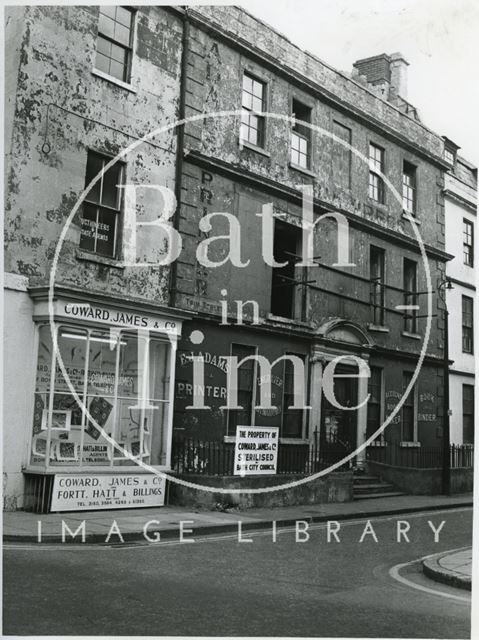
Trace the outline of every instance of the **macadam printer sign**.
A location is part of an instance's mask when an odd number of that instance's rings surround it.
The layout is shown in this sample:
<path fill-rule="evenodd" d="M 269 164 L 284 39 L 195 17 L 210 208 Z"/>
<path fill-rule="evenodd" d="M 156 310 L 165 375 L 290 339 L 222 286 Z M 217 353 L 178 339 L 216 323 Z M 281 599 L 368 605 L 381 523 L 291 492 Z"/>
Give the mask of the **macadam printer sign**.
<path fill-rule="evenodd" d="M 266 475 L 275 474 L 277 469 L 278 439 L 278 427 L 252 427 L 238 426 L 236 436 L 234 466 L 234 475 Z"/>
<path fill-rule="evenodd" d="M 62 511 L 125 508 L 164 506 L 166 478 L 151 474 L 97 474 L 93 475 L 75 474 L 56 474 L 54 482 L 51 509 L 53 511 Z"/>

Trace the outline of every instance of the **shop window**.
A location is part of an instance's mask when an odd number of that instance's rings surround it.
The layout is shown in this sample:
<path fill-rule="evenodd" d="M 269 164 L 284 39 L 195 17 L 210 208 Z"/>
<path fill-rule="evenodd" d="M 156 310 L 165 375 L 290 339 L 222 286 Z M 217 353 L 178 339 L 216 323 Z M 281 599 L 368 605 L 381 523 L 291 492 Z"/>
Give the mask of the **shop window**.
<path fill-rule="evenodd" d="M 346 146 L 337 141 L 333 141 L 333 179 L 335 183 L 345 188 L 351 188 L 351 165 L 352 155 L 351 151 L 352 133 L 351 129 L 333 120 L 333 134 L 338 138 L 346 142 L 348 146 Z"/>
<path fill-rule="evenodd" d="M 467 219 L 463 219 L 463 261 L 465 265 L 472 267 L 474 266 L 474 253 L 473 249 L 474 237 L 474 230 L 473 223 Z"/>
<path fill-rule="evenodd" d="M 367 409 L 367 428 L 366 437 L 368 438 L 379 429 L 382 423 L 382 382 L 383 372 L 381 368 L 372 366 L 370 369 L 371 374 L 368 381 L 368 391 L 369 397 Z M 384 438 L 382 434 L 377 437 L 376 441 L 380 441 Z"/>
<path fill-rule="evenodd" d="M 462 296 L 462 351 L 465 353 L 473 354 L 473 298 L 466 296 Z"/>
<path fill-rule="evenodd" d="M 294 123 L 292 127 L 291 140 L 291 164 L 300 168 L 309 169 L 311 162 L 311 130 L 305 123 L 311 123 L 311 108 L 306 106 L 294 98 L 292 104 L 292 116 L 294 119 Z"/>
<path fill-rule="evenodd" d="M 258 147 L 264 147 L 265 141 L 265 118 L 262 114 L 265 110 L 265 103 L 266 87 L 265 83 L 244 72 L 243 78 L 242 97 L 242 110 L 240 136 L 241 141 L 246 142 Z"/>
<path fill-rule="evenodd" d="M 415 215 L 416 211 L 416 167 L 407 162 L 403 162 L 402 198 L 404 211 L 409 213 Z"/>
<path fill-rule="evenodd" d="M 370 143 L 369 148 L 369 197 L 379 203 L 383 204 L 385 201 L 385 192 L 383 180 L 381 176 L 384 172 L 384 149 L 374 144 Z"/>
<path fill-rule="evenodd" d="M 99 13 L 97 45 L 95 64 L 95 68 L 123 82 L 129 83 L 132 52 L 133 22 L 134 15 L 131 10 L 121 6 L 101 6 Z"/>
<path fill-rule="evenodd" d="M 124 451 L 113 446 L 97 427 L 102 428 L 119 446 L 137 459 L 153 465 L 166 465 L 166 441 L 169 404 L 169 347 L 167 343 L 125 332 L 110 334 L 108 330 L 83 329 L 67 326 L 57 327 L 58 349 L 68 378 L 64 376 L 59 361 L 55 362 L 50 325 L 39 328 L 39 348 L 35 394 L 31 464 L 35 466 L 81 468 L 123 466 L 132 466 L 136 463 L 126 456 Z"/>
<path fill-rule="evenodd" d="M 282 418 L 280 436 L 284 438 L 302 438 L 303 432 L 303 421 L 304 411 L 301 409 L 296 409 L 288 408 L 295 404 L 294 385 L 295 369 L 293 363 L 287 357 L 284 361 L 283 382 L 283 393 Z M 299 354 L 285 354 L 288 355 L 294 355 L 300 358 L 304 361 L 304 356 Z M 303 393 L 305 399 L 307 394 Z M 303 384 L 307 384 L 304 380 Z"/>
<path fill-rule="evenodd" d="M 462 387 L 462 402 L 463 424 L 463 444 L 474 444 L 474 386 L 465 384 Z"/>
<path fill-rule="evenodd" d="M 285 266 L 273 268 L 272 275 L 271 312 L 274 315 L 289 318 L 293 318 L 295 314 L 296 292 L 295 265 L 299 258 L 301 252 L 302 232 L 300 228 L 280 221 L 275 221 L 273 253 L 275 261 L 279 263 L 287 263 Z"/>
<path fill-rule="evenodd" d="M 416 415 L 416 408 L 415 387 L 413 387 L 405 399 L 404 403 L 401 410 L 401 440 L 405 442 L 417 442 L 416 428 L 417 426 Z M 411 382 L 414 373 L 405 371 L 403 374 L 403 394 Z"/>
<path fill-rule="evenodd" d="M 83 208 L 81 224 L 80 249 L 111 258 L 117 258 L 121 203 L 121 191 L 120 186 L 123 181 L 124 164 L 116 163 L 106 171 L 103 170 L 111 159 L 90 151 L 88 152 L 85 187 L 100 173 L 100 178 L 88 193 L 83 204 Z"/>
<path fill-rule="evenodd" d="M 383 249 L 371 245 L 370 250 L 370 280 L 371 282 L 370 289 L 372 312 L 372 321 L 374 325 L 384 326 L 385 306 L 385 253 Z"/>
<path fill-rule="evenodd" d="M 238 372 L 237 406 L 242 407 L 241 409 L 228 410 L 227 417 L 227 435 L 236 436 L 236 426 L 249 426 L 254 424 L 254 413 L 253 409 L 255 401 L 256 367 L 256 361 L 252 358 L 240 365 L 238 364 L 245 358 L 256 355 L 256 347 L 237 344 L 232 344 L 231 355 L 237 358 L 238 368 Z M 230 395 L 232 390 L 227 390 Z"/>
<path fill-rule="evenodd" d="M 403 278 L 404 300 L 404 331 L 414 334 L 417 333 L 417 262 L 405 258 L 403 265 Z"/>

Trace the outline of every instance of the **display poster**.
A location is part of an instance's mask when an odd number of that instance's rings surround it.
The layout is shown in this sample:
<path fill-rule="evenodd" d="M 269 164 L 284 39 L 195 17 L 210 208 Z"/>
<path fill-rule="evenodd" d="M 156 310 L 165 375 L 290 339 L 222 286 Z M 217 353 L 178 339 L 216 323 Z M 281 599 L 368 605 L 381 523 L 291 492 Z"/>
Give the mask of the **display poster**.
<path fill-rule="evenodd" d="M 265 475 L 276 474 L 277 468 L 277 460 L 279 441 L 279 431 L 278 427 L 267 427 L 237 426 L 234 462 L 234 475 Z"/>

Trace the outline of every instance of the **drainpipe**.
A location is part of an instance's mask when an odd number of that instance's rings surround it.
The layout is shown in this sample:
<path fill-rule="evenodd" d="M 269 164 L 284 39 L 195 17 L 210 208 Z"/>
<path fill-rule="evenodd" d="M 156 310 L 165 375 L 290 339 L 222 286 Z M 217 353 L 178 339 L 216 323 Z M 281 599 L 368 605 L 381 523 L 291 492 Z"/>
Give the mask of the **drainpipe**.
<path fill-rule="evenodd" d="M 188 17 L 188 7 L 182 7 L 183 11 L 182 50 L 181 58 L 180 87 L 178 116 L 178 120 L 182 120 L 185 118 L 186 92 L 186 78 L 188 58 L 188 44 L 190 32 L 190 25 Z M 176 167 L 175 172 L 175 195 L 177 204 L 173 219 L 173 227 L 179 231 L 181 199 L 184 147 L 184 124 L 176 126 L 177 132 Z M 176 303 L 177 285 L 177 259 L 171 264 L 170 277 L 170 306 L 175 307 Z"/>

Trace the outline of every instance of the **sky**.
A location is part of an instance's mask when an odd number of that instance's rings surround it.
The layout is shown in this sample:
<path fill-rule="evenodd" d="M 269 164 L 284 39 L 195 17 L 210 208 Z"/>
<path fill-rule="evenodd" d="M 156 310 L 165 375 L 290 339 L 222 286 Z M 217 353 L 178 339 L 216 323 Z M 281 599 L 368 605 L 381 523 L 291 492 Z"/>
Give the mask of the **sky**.
<path fill-rule="evenodd" d="M 401 52 L 410 64 L 408 68 L 408 101 L 418 108 L 424 124 L 440 135 L 445 135 L 461 147 L 459 153 L 477 166 L 479 162 L 479 75 L 478 71 L 479 53 L 479 0 L 243 0 L 235 2 L 280 31 L 298 46 L 313 53 L 328 64 L 338 69 L 350 72 L 355 60 L 383 53 Z"/>

